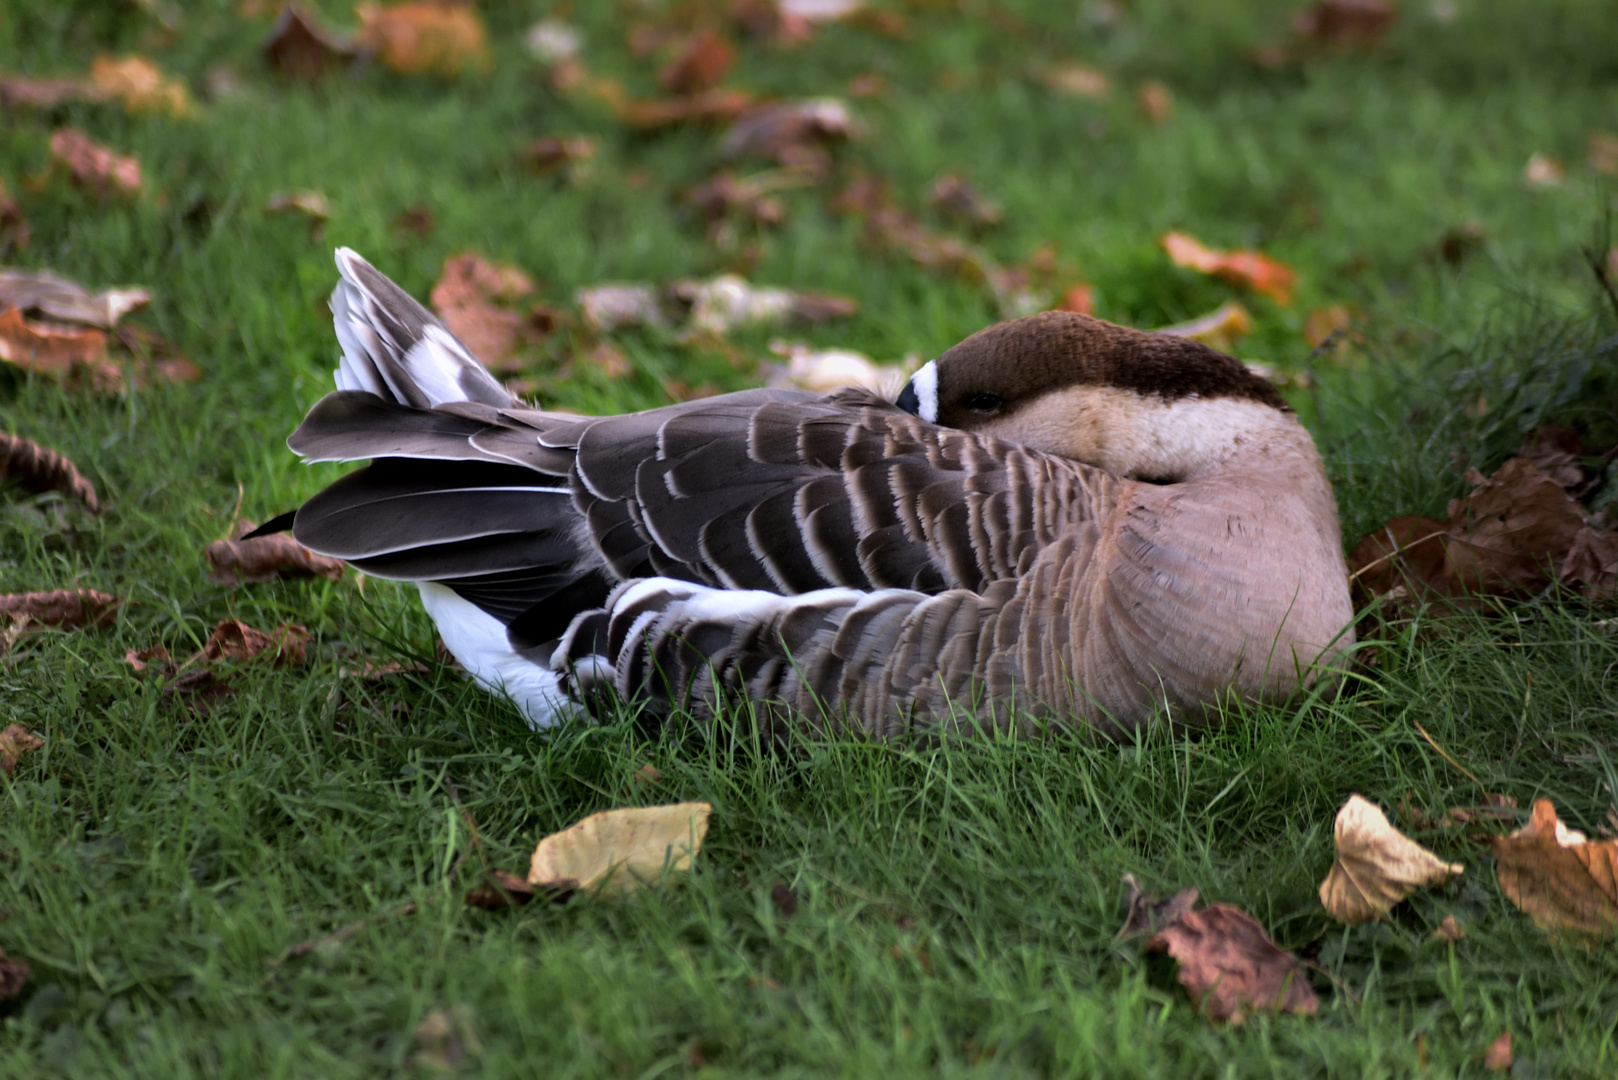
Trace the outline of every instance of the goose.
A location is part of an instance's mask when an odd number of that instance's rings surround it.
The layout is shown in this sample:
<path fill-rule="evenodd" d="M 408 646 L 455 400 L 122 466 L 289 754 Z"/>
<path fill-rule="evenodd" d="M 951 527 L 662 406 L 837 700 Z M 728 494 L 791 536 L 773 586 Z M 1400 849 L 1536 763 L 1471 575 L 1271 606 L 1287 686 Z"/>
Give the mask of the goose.
<path fill-rule="evenodd" d="M 537 410 L 514 397 L 426 308 L 352 251 L 339 248 L 332 311 L 342 353 L 335 382 L 287 441 L 306 462 L 366 462 L 260 532 L 290 528 L 298 543 L 378 577 L 414 583 L 447 648 L 479 684 L 508 696 L 535 729 L 584 713 L 603 691 L 711 717 L 732 694 L 757 702 L 761 725 L 804 723 L 886 737 L 906 730 L 977 731 L 1053 723 L 1118 735 L 1165 715 L 1173 722 L 1211 719 L 1225 700 L 1275 701 L 1338 675 L 1353 641 L 1348 581 L 1333 491 L 1312 438 L 1271 384 L 1235 359 L 1189 339 L 1139 331 L 1075 313 L 1046 312 L 984 328 L 920 367 L 894 402 L 857 387 L 826 393 L 760 388 L 623 415 L 588 417 Z"/>

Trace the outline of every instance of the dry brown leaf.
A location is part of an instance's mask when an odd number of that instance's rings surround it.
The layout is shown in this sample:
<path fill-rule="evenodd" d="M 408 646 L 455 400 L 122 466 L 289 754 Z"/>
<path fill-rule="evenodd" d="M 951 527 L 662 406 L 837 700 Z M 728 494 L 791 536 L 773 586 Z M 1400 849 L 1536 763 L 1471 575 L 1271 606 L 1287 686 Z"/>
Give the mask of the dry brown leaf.
<path fill-rule="evenodd" d="M 299 214 L 307 219 L 315 230 L 332 216 L 330 204 L 321 192 L 310 190 L 279 192 L 271 195 L 265 205 L 265 212 L 273 214 Z"/>
<path fill-rule="evenodd" d="M 643 763 L 634 774 L 634 780 L 645 787 L 654 787 L 663 780 L 663 773 L 650 763 Z"/>
<path fill-rule="evenodd" d="M 131 649 L 127 651 L 123 661 L 136 672 L 143 672 L 155 663 L 161 668 L 165 668 L 171 665 L 172 657 L 166 646 L 158 645 L 141 650 Z"/>
<path fill-rule="evenodd" d="M 1575 429 L 1561 425 L 1541 425 L 1527 435 L 1517 455 L 1528 460 L 1565 489 L 1571 490 L 1580 487 L 1584 481 L 1584 472 L 1579 463 L 1586 453 L 1581 437 Z"/>
<path fill-rule="evenodd" d="M 708 27 L 694 35 L 677 56 L 658 73 L 657 84 L 667 92 L 679 95 L 688 95 L 708 90 L 722 81 L 734 65 L 736 57 L 734 47 L 718 32 Z"/>
<path fill-rule="evenodd" d="M 779 882 L 772 886 L 770 895 L 772 902 L 783 919 L 790 920 L 795 915 L 798 904 L 798 898 L 794 891 L 784 882 Z"/>
<path fill-rule="evenodd" d="M 68 278 L 46 271 L 9 270 L 0 270 L 0 309 L 13 308 L 59 321 L 110 329 L 126 315 L 144 308 L 150 301 L 150 292 L 140 288 L 113 288 L 94 292 Z"/>
<path fill-rule="evenodd" d="M 209 581 L 226 585 L 266 581 L 276 578 L 323 577 L 340 581 L 345 567 L 341 561 L 317 554 L 299 544 L 287 532 L 250 539 L 240 539 L 256 527 L 253 522 L 243 519 L 234 527 L 232 539 L 212 542 L 205 547 L 204 554 L 211 567 Z"/>
<path fill-rule="evenodd" d="M 397 231 L 412 233 L 421 238 L 428 238 L 435 230 L 435 217 L 431 208 L 424 205 L 416 205 L 403 209 L 394 219 L 391 227 Z"/>
<path fill-rule="evenodd" d="M 1194 339 L 1222 351 L 1230 351 L 1238 341 L 1249 334 L 1254 326 L 1252 316 L 1243 305 L 1236 301 L 1228 301 L 1212 312 L 1186 322 L 1158 328 L 1156 332 Z"/>
<path fill-rule="evenodd" d="M 183 83 L 167 78 L 154 62 L 142 56 L 115 57 L 103 55 L 92 60 L 89 76 L 89 83 L 104 95 L 119 100 L 129 113 L 164 112 L 176 117 L 188 116 L 193 110 L 189 92 Z"/>
<path fill-rule="evenodd" d="M 1565 568 L 1569 584 L 1582 584 L 1579 573 L 1598 573 L 1584 553 L 1570 565 L 1568 557 L 1585 527 L 1582 507 L 1566 493 L 1561 484 L 1525 458 L 1511 458 L 1488 479 L 1473 469 L 1466 476 L 1475 488 L 1465 499 L 1451 501 L 1447 522 L 1421 517 L 1398 518 L 1361 540 L 1348 559 L 1357 587 L 1370 597 L 1386 595 L 1401 587 L 1418 598 L 1428 592 L 1453 597 L 1469 594 L 1528 596 L 1546 587 Z M 1600 541 L 1587 537 L 1585 545 L 1599 549 Z"/>
<path fill-rule="evenodd" d="M 53 132 L 49 145 L 52 161 L 66 169 L 71 179 L 81 187 L 98 194 L 114 189 L 126 194 L 133 194 L 143 186 L 140 163 L 133 157 L 122 155 L 92 140 L 77 130 L 63 127 Z"/>
<path fill-rule="evenodd" d="M 818 98 L 798 101 L 773 102 L 761 105 L 740 116 L 727 133 L 722 145 L 722 153 L 728 158 L 755 156 L 772 158 L 783 164 L 815 169 L 824 168 L 826 145 L 851 138 L 856 133 L 857 124 L 847 104 L 836 98 Z"/>
<path fill-rule="evenodd" d="M 0 1002 L 18 996 L 25 985 L 30 973 L 30 964 L 25 960 L 15 959 L 8 956 L 0 949 Z"/>
<path fill-rule="evenodd" d="M 1378 45 L 1397 19 L 1397 9 L 1387 0 L 1318 0 L 1312 7 L 1295 15 L 1291 22 L 1295 33 L 1318 44 L 1337 49 L 1367 48 Z"/>
<path fill-rule="evenodd" d="M 93 514 L 100 514 L 99 498 L 93 484 L 82 475 L 74 463 L 65 455 L 23 438 L 0 433 L 0 480 L 16 481 L 25 490 L 35 493 L 55 491 L 79 501 Z"/>
<path fill-rule="evenodd" d="M 113 388 L 122 384 L 121 373 L 106 359 L 107 335 L 98 329 L 64 326 L 25 319 L 18 308 L 0 311 L 0 360 L 57 380 L 66 380 L 82 369 L 91 372 L 91 382 L 100 388 L 102 383 L 110 380 Z"/>
<path fill-rule="evenodd" d="M 1210 1017 L 1241 1024 L 1250 1010 L 1315 1014 L 1319 1003 L 1295 957 L 1273 943 L 1254 919 L 1230 905 L 1218 904 L 1187 913 L 1152 936 L 1146 945 L 1149 951 L 1167 951 L 1179 964 L 1178 978 L 1198 1008 L 1205 1008 Z"/>
<path fill-rule="evenodd" d="M 651 130 L 689 123 L 711 124 L 735 120 L 754 106 L 754 97 L 749 93 L 739 89 L 718 87 L 693 95 L 653 101 L 631 101 L 621 99 L 604 85 L 596 84 L 593 92 L 613 107 L 622 121 L 634 127 Z"/>
<path fill-rule="evenodd" d="M 1490 1043 L 1484 1053 L 1482 1061 L 1485 1068 L 1490 1071 L 1503 1072 L 1510 1070 L 1513 1062 L 1511 1031 L 1508 1029 Z"/>
<path fill-rule="evenodd" d="M 1562 184 L 1565 178 L 1565 168 L 1559 160 L 1548 155 L 1536 153 L 1530 157 L 1524 168 L 1523 181 L 1528 187 L 1541 189 L 1556 187 Z"/>
<path fill-rule="evenodd" d="M 429 1011 L 412 1033 L 413 1048 L 408 1064 L 414 1071 L 434 1075 L 449 1075 L 483 1054 L 483 1046 L 473 1027 L 471 1012 L 466 1006 L 459 1005 L 446 1009 L 440 1008 Z"/>
<path fill-rule="evenodd" d="M 330 71 L 351 61 L 357 52 L 351 41 L 326 29 L 298 3 L 287 3 L 281 9 L 281 13 L 261 48 L 267 64 L 281 76 L 307 82 L 319 81 Z"/>
<path fill-rule="evenodd" d="M 361 3 L 356 10 L 361 25 L 354 40 L 361 49 L 374 51 L 385 66 L 404 75 L 429 74 L 455 76 L 468 69 L 486 69 L 490 63 L 485 26 L 473 7 L 468 4 L 415 0 L 386 7 L 376 3 Z"/>
<path fill-rule="evenodd" d="M 1123 877 L 1129 890 L 1127 916 L 1114 938 L 1121 939 L 1141 934 L 1155 934 L 1176 922 L 1195 908 L 1199 893 L 1195 887 L 1184 889 L 1163 900 L 1147 894 L 1140 888 L 1138 881 L 1132 873 Z"/>
<path fill-rule="evenodd" d="M 1141 84 L 1137 89 L 1135 97 L 1137 108 L 1153 124 L 1164 124 L 1171 116 L 1173 109 L 1173 94 L 1163 82 L 1152 80 Z"/>
<path fill-rule="evenodd" d="M 52 108 L 73 102 L 101 100 L 102 95 L 85 80 L 73 78 L 49 78 L 39 79 L 16 76 L 0 76 L 0 105 L 9 108 L 17 107 Z"/>
<path fill-rule="evenodd" d="M 689 308 L 689 323 L 693 332 L 723 335 L 735 328 L 786 323 L 818 323 L 852 316 L 858 309 L 857 302 L 851 298 L 752 285 L 738 275 L 728 274 L 703 281 L 679 281 L 670 288 L 674 297 Z"/>
<path fill-rule="evenodd" d="M 1159 240 L 1173 262 L 1177 265 L 1215 276 L 1232 284 L 1269 296 L 1282 305 L 1290 304 L 1297 277 L 1291 268 L 1256 251 L 1242 249 L 1227 252 L 1209 248 L 1187 234 L 1179 232 L 1169 232 Z"/>
<path fill-rule="evenodd" d="M 1431 937 L 1435 937 L 1454 945 L 1467 937 L 1466 932 L 1453 915 L 1446 915 L 1432 933 Z"/>
<path fill-rule="evenodd" d="M 1492 838 L 1497 874 L 1503 893 L 1544 931 L 1606 935 L 1618 928 L 1618 840 L 1589 841 L 1581 834 L 1567 829 L 1557 817 L 1553 803 L 1545 798 L 1534 802 L 1529 824 L 1509 836 Z"/>
<path fill-rule="evenodd" d="M 300 666 L 306 662 L 306 649 L 313 636 L 302 625 L 282 624 L 269 633 L 256 630 L 233 618 L 220 621 L 202 649 L 188 660 L 186 667 L 198 662 L 209 663 L 224 661 L 239 663 L 265 657 L 273 660 L 277 667 Z"/>
<path fill-rule="evenodd" d="M 1588 137 L 1588 155 L 1591 168 L 1603 174 L 1618 176 L 1618 135 L 1604 132 L 1591 132 Z"/>
<path fill-rule="evenodd" d="M 1087 98 L 1102 98 L 1111 91 L 1111 80 L 1105 72 L 1095 68 L 1078 64 L 1070 64 L 1051 69 L 1045 73 L 1042 81 L 1051 89 L 1059 92 Z"/>
<path fill-rule="evenodd" d="M 20 723 L 12 723 L 0 731 L 0 772 L 8 776 L 12 774 L 21 757 L 43 746 L 44 740 L 30 732 Z M 0 992 L 0 998 L 7 996 Z"/>
<path fill-rule="evenodd" d="M 928 194 L 928 203 L 949 220 L 974 230 L 985 230 L 998 225 L 1003 218 L 1003 209 L 997 202 L 985 196 L 959 174 L 947 173 L 935 180 Z"/>
<path fill-rule="evenodd" d="M 25 618 L 33 624 L 64 629 L 73 629 L 104 625 L 112 621 L 123 601 L 119 597 L 93 590 L 60 590 L 0 595 L 0 614 L 15 620 Z"/>
<path fill-rule="evenodd" d="M 1361 340 L 1361 336 L 1354 328 L 1356 313 L 1346 305 L 1334 305 L 1310 311 L 1305 318 L 1303 335 L 1313 349 L 1332 346 L 1337 354 L 1341 355 L 1353 344 Z"/>
<path fill-rule="evenodd" d="M 488 871 L 488 884 L 466 892 L 465 901 L 468 905 L 486 910 L 500 910 L 524 905 L 534 898 L 536 891 L 553 900 L 564 900 L 570 897 L 574 890 L 547 890 L 531 885 L 520 876 L 496 869 Z"/>
<path fill-rule="evenodd" d="M 1378 807 L 1356 794 L 1339 810 L 1334 827 L 1336 860 L 1319 890 L 1320 899 L 1328 913 L 1342 922 L 1357 924 L 1380 918 L 1416 889 L 1444 883 L 1464 870 L 1461 865 L 1445 862 L 1395 829 Z"/>
<path fill-rule="evenodd" d="M 786 367 L 766 366 L 766 385 L 799 388 L 824 393 L 851 386 L 862 387 L 890 400 L 896 398 L 908 379 L 911 372 L 906 368 L 894 365 L 879 365 L 863 354 L 849 350 L 815 348 L 802 342 L 771 342 L 771 350 L 787 360 Z"/>
<path fill-rule="evenodd" d="M 527 879 L 530 885 L 556 887 L 570 884 L 583 892 L 599 887 L 607 895 L 620 895 L 632 892 L 645 883 L 657 880 L 666 869 L 671 872 L 688 870 L 706 835 L 711 808 L 707 802 L 690 802 L 655 807 L 615 809 L 591 815 L 566 830 L 544 838 L 535 849 Z"/>
<path fill-rule="evenodd" d="M 1587 597 L 1594 599 L 1607 597 L 1618 592 L 1618 530 L 1599 530 L 1586 526 L 1577 533 L 1567 554 L 1558 565 L 1558 580 L 1566 586 L 1577 589 Z"/>
<path fill-rule="evenodd" d="M 16 200 L 9 194 L 3 181 L 0 179 L 0 257 L 4 257 L 12 251 L 21 251 L 27 248 L 31 238 L 31 229 Z"/>
<path fill-rule="evenodd" d="M 500 305 L 513 302 L 534 290 L 533 281 L 517 267 L 490 261 L 473 252 L 461 252 L 446 259 L 439 281 L 432 288 L 430 300 L 434 310 L 453 334 L 493 371 L 509 373 L 522 365 L 516 353 L 534 336 L 524 315 Z"/>
<path fill-rule="evenodd" d="M 579 136 L 575 137 L 543 137 L 533 140 L 524 147 L 520 155 L 523 161 L 538 173 L 547 174 L 568 166 L 574 166 L 588 161 L 594 157 L 597 147 L 597 140 L 591 137 Z"/>

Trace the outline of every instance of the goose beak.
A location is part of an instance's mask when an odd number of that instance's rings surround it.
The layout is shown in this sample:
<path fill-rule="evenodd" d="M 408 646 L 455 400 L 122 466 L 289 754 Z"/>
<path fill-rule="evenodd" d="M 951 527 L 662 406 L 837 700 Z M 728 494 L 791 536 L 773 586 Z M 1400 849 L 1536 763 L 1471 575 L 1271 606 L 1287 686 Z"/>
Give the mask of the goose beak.
<path fill-rule="evenodd" d="M 937 423 L 938 413 L 938 377 L 936 361 L 930 361 L 919 369 L 906 384 L 896 400 L 897 407 L 930 423 Z"/>

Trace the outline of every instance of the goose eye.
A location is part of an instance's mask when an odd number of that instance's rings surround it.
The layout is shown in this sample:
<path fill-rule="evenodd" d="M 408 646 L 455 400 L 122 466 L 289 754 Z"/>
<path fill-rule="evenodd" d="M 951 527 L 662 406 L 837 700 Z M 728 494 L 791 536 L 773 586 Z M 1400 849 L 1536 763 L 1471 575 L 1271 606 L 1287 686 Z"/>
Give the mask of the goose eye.
<path fill-rule="evenodd" d="M 964 402 L 965 408 L 973 412 L 986 414 L 994 412 L 1004 404 L 1005 399 L 999 395 L 987 392 L 980 392 L 970 395 Z"/>

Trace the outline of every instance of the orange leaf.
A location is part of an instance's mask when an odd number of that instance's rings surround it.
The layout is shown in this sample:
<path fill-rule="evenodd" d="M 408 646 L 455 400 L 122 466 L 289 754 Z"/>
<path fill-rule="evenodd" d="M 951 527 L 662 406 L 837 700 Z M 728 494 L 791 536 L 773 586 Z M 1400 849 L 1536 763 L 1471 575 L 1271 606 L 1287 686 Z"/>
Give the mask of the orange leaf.
<path fill-rule="evenodd" d="M 1143 115 L 1153 124 L 1161 124 L 1167 121 L 1172 113 L 1173 105 L 1172 93 L 1164 83 L 1154 80 L 1143 83 L 1136 91 L 1136 103 Z"/>
<path fill-rule="evenodd" d="M 299 666 L 306 662 L 306 648 L 312 636 L 304 626 L 283 624 L 268 634 L 252 628 L 238 620 L 228 619 L 219 622 L 203 649 L 191 657 L 186 663 L 227 661 L 243 662 L 270 655 L 277 666 Z"/>
<path fill-rule="evenodd" d="M 1249 1010 L 1291 1012 L 1312 1015 L 1318 1011 L 1318 1001 L 1295 957 L 1273 943 L 1254 919 L 1230 905 L 1218 904 L 1184 914 L 1148 939 L 1148 951 L 1168 951 L 1180 965 L 1178 978 L 1199 1008 L 1206 1008 L 1210 1017 L 1241 1023 Z"/>
<path fill-rule="evenodd" d="M 533 282 L 515 266 L 494 263 L 472 252 L 463 252 L 446 259 L 440 280 L 433 287 L 430 298 L 433 307 L 450 331 L 484 362 L 495 369 L 510 368 L 521 345 L 531 336 L 527 322 L 522 315 L 497 305 L 515 300 L 533 291 Z"/>
<path fill-rule="evenodd" d="M 416 0 L 387 7 L 374 3 L 362 3 L 356 10 L 361 23 L 355 42 L 362 48 L 375 51 L 384 65 L 401 74 L 411 75 L 428 73 L 453 77 L 469 67 L 486 68 L 490 63 L 486 31 L 480 18 L 470 5 Z"/>
<path fill-rule="evenodd" d="M 63 380 L 81 369 L 89 369 L 94 382 L 97 377 L 110 378 L 114 386 L 122 381 L 117 369 L 106 360 L 107 335 L 99 329 L 66 326 L 25 320 L 20 309 L 13 308 L 0 312 L 0 360 L 54 379 Z"/>
<path fill-rule="evenodd" d="M 1589 841 L 1581 834 L 1567 829 L 1558 819 L 1553 803 L 1546 798 L 1534 802 L 1529 824 L 1510 836 L 1492 839 L 1500 886 L 1510 901 L 1529 915 L 1542 930 L 1608 935 L 1618 928 L 1618 840 Z"/>
<path fill-rule="evenodd" d="M 156 64 L 143 56 L 114 57 L 102 55 L 94 59 L 90 71 L 90 84 L 99 91 L 122 102 L 129 113 L 164 112 L 176 117 L 186 116 L 193 110 L 189 94 L 183 83 L 166 78 Z"/>
<path fill-rule="evenodd" d="M 686 95 L 708 90 L 723 80 L 735 63 L 735 50 L 723 36 L 711 29 L 704 29 L 694 36 L 677 57 L 658 73 L 658 85 L 670 93 Z"/>
<path fill-rule="evenodd" d="M 1256 251 L 1241 249 L 1226 252 L 1209 248 L 1187 234 L 1171 232 L 1164 235 L 1160 242 L 1175 264 L 1220 278 L 1238 286 L 1268 295 L 1284 306 L 1290 303 L 1297 276 L 1291 268 Z"/>
<path fill-rule="evenodd" d="M 99 194 L 115 188 L 126 194 L 133 194 L 143 185 L 140 164 L 135 158 L 118 154 L 71 128 L 59 128 L 53 134 L 49 143 L 52 160 L 65 167 L 75 183 Z"/>
<path fill-rule="evenodd" d="M 1503 1072 L 1510 1070 L 1513 1062 L 1511 1031 L 1508 1029 L 1490 1043 L 1483 1056 L 1483 1065 L 1488 1071 Z"/>

